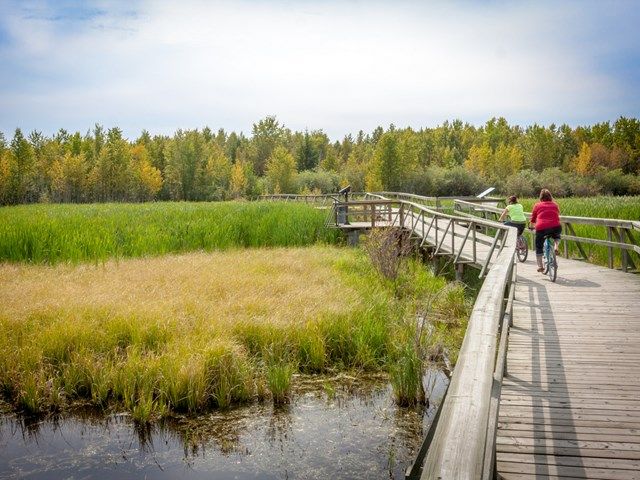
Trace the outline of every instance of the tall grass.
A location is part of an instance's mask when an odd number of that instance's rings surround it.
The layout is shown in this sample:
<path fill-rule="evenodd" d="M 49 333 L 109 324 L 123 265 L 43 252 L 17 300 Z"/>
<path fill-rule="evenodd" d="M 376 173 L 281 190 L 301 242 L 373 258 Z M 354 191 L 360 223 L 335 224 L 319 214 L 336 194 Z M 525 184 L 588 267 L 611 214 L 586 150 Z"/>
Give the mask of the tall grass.
<path fill-rule="evenodd" d="M 286 402 L 294 372 L 321 372 L 331 369 L 392 370 L 406 339 L 412 339 L 416 315 L 425 292 L 446 288 L 446 282 L 413 261 L 402 274 L 406 294 L 399 298 L 395 286 L 378 275 L 363 251 L 321 246 L 294 249 L 238 250 L 210 254 L 198 253 L 143 259 L 108 261 L 101 265 L 0 265 L 0 352 L 0 392 L 16 408 L 30 413 L 49 412 L 81 401 L 102 408 L 122 408 L 131 412 L 134 419 L 141 422 L 177 412 L 193 414 L 270 395 L 274 402 Z M 464 298 L 457 294 L 444 296 L 434 310 L 444 333 L 448 323 L 460 325 L 467 313 Z M 443 344 L 438 334 L 428 340 Z"/>
<path fill-rule="evenodd" d="M 640 220 L 640 196 L 615 197 L 607 196 L 581 198 L 575 197 L 554 199 L 560 207 L 561 215 L 615 219 L 624 219 L 636 221 Z M 602 265 L 608 265 L 608 249 L 605 247 L 583 243 L 582 247 L 591 262 Z M 607 228 L 605 227 L 575 224 L 573 228 L 578 236 L 607 240 Z M 531 210 L 538 199 L 524 199 L 520 201 L 527 212 Z M 580 253 L 574 242 L 568 242 L 569 256 L 578 256 Z M 619 249 L 614 249 L 614 266 L 621 266 L 621 255 Z M 632 232 L 632 235 L 637 243 L 640 243 L 640 232 Z M 640 260 L 637 255 L 631 254 L 634 261 Z"/>
<path fill-rule="evenodd" d="M 304 204 L 286 204 L 269 202 L 179 203 L 166 202 L 137 204 L 49 205 L 26 205 L 0 208 L 0 261 L 41 263 L 54 264 L 60 262 L 104 261 L 109 258 L 135 257 L 202 250 L 222 250 L 237 247 L 303 246 L 319 242 L 333 242 L 337 235 L 336 231 L 323 228 L 326 213 Z"/>

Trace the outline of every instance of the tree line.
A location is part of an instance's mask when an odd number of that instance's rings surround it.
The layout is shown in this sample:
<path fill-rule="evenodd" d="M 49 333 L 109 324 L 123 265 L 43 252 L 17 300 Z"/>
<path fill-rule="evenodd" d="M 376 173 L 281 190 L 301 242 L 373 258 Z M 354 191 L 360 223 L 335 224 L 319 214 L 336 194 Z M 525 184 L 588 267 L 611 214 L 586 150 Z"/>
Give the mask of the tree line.
<path fill-rule="evenodd" d="M 251 135 L 207 128 L 177 131 L 173 136 L 151 135 L 146 131 L 133 141 L 127 140 L 116 126 L 106 130 L 99 124 L 83 135 L 62 129 L 50 138 L 35 130 L 26 136 L 17 128 L 10 142 L 0 131 L 0 205 L 42 202 L 86 202 L 176 200 L 223 200 L 237 198 L 253 198 L 262 193 L 330 193 L 349 183 L 355 191 L 400 191 L 428 195 L 471 195 L 491 185 L 503 193 L 531 196 L 544 185 L 558 196 L 621 195 L 640 194 L 640 124 L 637 119 L 621 117 L 613 123 L 605 122 L 583 127 L 533 125 L 525 128 L 510 124 L 503 118 L 492 118 L 479 128 L 456 119 L 433 128 L 414 129 L 391 126 L 333 141 L 321 130 L 294 132 L 284 126 L 272 115 L 253 124 Z"/>

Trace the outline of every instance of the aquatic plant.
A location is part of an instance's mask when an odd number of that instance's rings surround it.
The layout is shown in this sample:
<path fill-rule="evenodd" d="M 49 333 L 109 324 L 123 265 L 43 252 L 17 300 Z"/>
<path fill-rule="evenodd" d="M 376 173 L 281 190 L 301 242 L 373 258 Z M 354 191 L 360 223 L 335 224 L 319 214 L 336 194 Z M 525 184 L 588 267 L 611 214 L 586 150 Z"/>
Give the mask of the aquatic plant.
<path fill-rule="evenodd" d="M 142 204 L 40 205 L 26 205 L 0 208 L 0 261 L 54 264 L 61 262 L 105 261 L 110 258 L 136 257 L 203 250 L 208 251 L 247 247 L 284 247 L 310 245 L 319 242 L 334 243 L 338 236 L 337 231 L 324 228 L 325 212 L 303 204 L 288 204 L 273 202 L 226 202 L 208 203 L 167 202 Z"/>

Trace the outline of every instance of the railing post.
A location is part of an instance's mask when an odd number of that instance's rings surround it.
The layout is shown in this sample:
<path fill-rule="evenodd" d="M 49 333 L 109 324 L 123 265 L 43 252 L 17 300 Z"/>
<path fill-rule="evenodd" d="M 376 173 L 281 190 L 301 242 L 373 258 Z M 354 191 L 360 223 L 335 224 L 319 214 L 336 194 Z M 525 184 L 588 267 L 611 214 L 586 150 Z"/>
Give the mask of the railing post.
<path fill-rule="evenodd" d="M 564 257 L 567 258 L 569 257 L 568 250 L 568 242 L 565 240 L 563 243 Z M 568 234 L 568 224 L 565 224 L 565 234 L 569 235 Z"/>
<path fill-rule="evenodd" d="M 375 204 L 372 203 L 371 206 L 371 226 L 372 228 L 375 227 Z"/>
<path fill-rule="evenodd" d="M 474 264 L 477 263 L 476 246 L 476 225 L 472 221 L 471 226 L 473 229 L 473 233 L 472 231 L 473 237 L 473 243 L 472 241 L 473 250 L 472 248 L 473 254 L 473 260 Z"/>
<path fill-rule="evenodd" d="M 455 255 L 455 221 L 452 220 L 451 227 L 451 239 L 452 237 L 451 249 L 452 255 Z"/>
<path fill-rule="evenodd" d="M 404 203 L 401 203 L 400 206 L 399 214 L 400 224 L 400 228 L 404 228 Z"/>
<path fill-rule="evenodd" d="M 608 249 L 608 266 L 611 270 L 612 269 L 614 268 L 613 255 L 613 247 L 609 246 Z M 613 239 L 612 231 L 613 227 L 609 226 L 607 229 L 607 237 L 608 241 L 612 241 Z"/>

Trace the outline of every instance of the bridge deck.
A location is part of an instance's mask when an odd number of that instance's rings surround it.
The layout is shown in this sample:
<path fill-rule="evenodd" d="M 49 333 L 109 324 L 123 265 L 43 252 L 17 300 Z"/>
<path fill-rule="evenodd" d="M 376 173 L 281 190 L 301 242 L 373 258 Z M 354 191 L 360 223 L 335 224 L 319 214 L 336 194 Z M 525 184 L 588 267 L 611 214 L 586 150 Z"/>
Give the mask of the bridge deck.
<path fill-rule="evenodd" d="M 560 258 L 557 282 L 553 283 L 536 271 L 534 254 L 525 264 L 519 264 L 512 327 L 509 338 L 507 369 L 501 394 L 496 451 L 498 478 L 559 478 L 640 479 L 640 277 L 584 263 Z"/>

